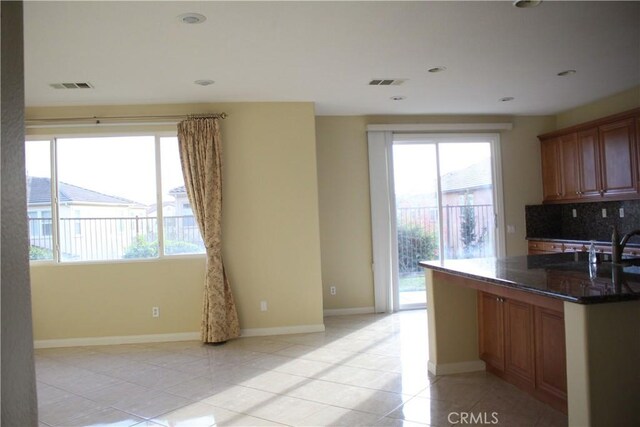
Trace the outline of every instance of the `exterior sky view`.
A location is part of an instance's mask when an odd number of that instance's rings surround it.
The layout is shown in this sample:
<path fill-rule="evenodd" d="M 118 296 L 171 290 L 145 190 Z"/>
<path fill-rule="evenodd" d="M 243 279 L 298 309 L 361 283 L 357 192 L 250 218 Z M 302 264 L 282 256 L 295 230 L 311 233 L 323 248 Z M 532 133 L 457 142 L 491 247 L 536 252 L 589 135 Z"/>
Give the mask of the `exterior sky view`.
<path fill-rule="evenodd" d="M 395 188 L 396 196 L 406 196 L 422 194 L 435 194 L 435 180 L 436 172 L 432 169 L 436 168 L 435 159 L 435 144 L 394 144 L 393 155 Z M 459 143 L 439 143 L 439 150 L 440 172 L 441 176 L 457 170 L 463 169 L 474 164 L 491 158 L 490 145 L 486 143 Z"/>
<path fill-rule="evenodd" d="M 74 138 L 58 138 L 57 145 L 58 181 L 114 196 L 124 198 L 145 205 L 152 205 L 157 202 L 156 189 L 155 142 L 152 136 L 136 137 Z M 184 185 L 180 164 L 176 137 L 162 137 L 161 142 L 162 189 L 164 196 L 171 189 Z M 50 177 L 50 143 L 44 140 L 26 142 L 27 175 L 34 177 Z"/>

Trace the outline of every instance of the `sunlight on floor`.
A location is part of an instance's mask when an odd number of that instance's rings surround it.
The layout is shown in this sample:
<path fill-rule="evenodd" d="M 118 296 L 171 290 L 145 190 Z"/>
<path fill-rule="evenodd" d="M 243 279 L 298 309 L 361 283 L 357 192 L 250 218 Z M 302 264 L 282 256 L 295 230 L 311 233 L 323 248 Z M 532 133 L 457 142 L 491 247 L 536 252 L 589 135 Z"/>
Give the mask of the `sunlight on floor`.
<path fill-rule="evenodd" d="M 450 415 L 462 412 L 498 412 L 499 425 L 566 426 L 566 417 L 489 374 L 479 373 L 441 377 L 434 377 L 427 373 L 427 316 L 423 309 L 388 315 L 360 315 L 325 318 L 326 332 L 320 333 L 237 339 L 222 346 L 207 346 L 197 342 L 186 342 L 46 349 L 36 350 L 40 426 L 253 426 L 274 425 L 319 426 L 327 425 L 402 426 L 449 425 L 458 420 Z"/>

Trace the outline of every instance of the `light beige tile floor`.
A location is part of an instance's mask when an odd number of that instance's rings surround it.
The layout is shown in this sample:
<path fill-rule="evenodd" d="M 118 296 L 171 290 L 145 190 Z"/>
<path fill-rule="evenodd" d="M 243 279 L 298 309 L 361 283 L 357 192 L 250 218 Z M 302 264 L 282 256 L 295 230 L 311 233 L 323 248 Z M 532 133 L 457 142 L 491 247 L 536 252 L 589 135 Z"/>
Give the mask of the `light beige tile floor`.
<path fill-rule="evenodd" d="M 325 318 L 326 332 L 322 333 L 236 339 L 222 346 L 207 346 L 197 342 L 188 342 L 66 348 L 36 350 L 36 360 L 40 422 L 41 426 L 254 426 L 273 425 L 310 426 L 422 426 L 426 425 L 447 426 L 459 420 L 462 413 L 485 414 L 485 422 L 494 421 L 493 412 L 502 426 L 562 426 L 568 424 L 565 416 L 489 374 L 479 373 L 440 377 L 427 374 L 427 319 L 423 309 L 387 315 L 360 315 Z"/>

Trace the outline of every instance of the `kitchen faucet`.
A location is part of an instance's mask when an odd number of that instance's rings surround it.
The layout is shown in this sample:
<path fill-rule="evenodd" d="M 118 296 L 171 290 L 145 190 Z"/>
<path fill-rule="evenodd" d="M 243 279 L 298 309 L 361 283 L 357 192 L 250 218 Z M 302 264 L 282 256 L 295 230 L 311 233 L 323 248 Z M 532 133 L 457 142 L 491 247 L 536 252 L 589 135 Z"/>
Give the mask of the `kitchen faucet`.
<path fill-rule="evenodd" d="M 620 241 L 618 241 L 618 235 L 617 230 L 615 225 L 612 226 L 613 230 L 612 237 L 612 262 L 615 263 L 620 264 L 622 259 L 622 254 L 626 245 L 631 237 L 635 235 L 640 235 L 640 229 L 634 230 L 624 235 Z"/>

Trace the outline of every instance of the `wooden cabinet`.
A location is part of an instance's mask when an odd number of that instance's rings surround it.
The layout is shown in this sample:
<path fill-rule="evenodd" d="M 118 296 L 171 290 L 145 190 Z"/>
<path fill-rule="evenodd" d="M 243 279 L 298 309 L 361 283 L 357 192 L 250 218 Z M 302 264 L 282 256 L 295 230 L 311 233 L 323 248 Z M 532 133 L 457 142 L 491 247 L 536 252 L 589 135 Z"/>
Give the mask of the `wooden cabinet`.
<path fill-rule="evenodd" d="M 563 243 L 553 241 L 535 240 L 530 240 L 528 243 L 528 252 L 530 255 L 537 254 L 543 254 L 563 252 L 564 251 L 564 247 Z"/>
<path fill-rule="evenodd" d="M 528 255 L 547 254 L 562 252 L 584 252 L 588 251 L 590 242 L 586 241 L 581 242 L 563 243 L 552 240 L 528 240 Z M 623 254 L 636 257 L 640 257 L 640 247 L 636 246 L 626 246 L 623 252 Z M 599 253 L 611 253 L 611 245 L 604 243 L 598 243 L 595 250 Z"/>
<path fill-rule="evenodd" d="M 594 128 L 583 131 L 577 133 L 578 155 L 579 185 L 579 194 L 580 198 L 592 198 L 601 196 L 600 191 L 602 187 L 600 167 L 600 159 L 598 141 L 598 128 Z"/>
<path fill-rule="evenodd" d="M 635 129 L 635 120 L 632 118 L 598 126 L 598 138 L 600 145 L 601 173 L 602 184 L 601 195 L 613 195 L 628 194 L 632 195 L 637 193 L 637 179 Z"/>
<path fill-rule="evenodd" d="M 541 153 L 543 193 L 544 200 L 547 201 L 562 200 L 562 195 L 561 180 L 560 176 L 561 172 L 560 149 L 560 138 L 554 138 L 547 140 L 541 142 Z"/>
<path fill-rule="evenodd" d="M 578 160 L 579 158 L 577 134 L 574 132 L 560 137 L 560 144 L 561 162 L 560 166 L 561 174 L 561 197 L 564 199 L 571 199 L 579 197 L 580 193 L 580 181 L 579 164 Z"/>
<path fill-rule="evenodd" d="M 505 366 L 504 313 L 502 309 L 502 305 L 501 298 L 489 293 L 480 292 L 478 296 L 479 300 L 479 346 L 480 358 L 492 367 L 504 372 Z"/>
<path fill-rule="evenodd" d="M 640 162 L 640 151 L 637 146 L 638 140 L 637 132 L 640 121 L 640 108 L 635 110 L 540 136 L 544 202 L 584 201 L 605 199 L 616 200 L 639 198 L 640 180 L 639 166 Z"/>
<path fill-rule="evenodd" d="M 479 292 L 479 344 L 480 358 L 486 362 L 492 369 L 512 375 L 532 386 L 535 381 L 534 372 L 534 325 L 533 306 L 519 301 L 508 299 L 484 292 Z"/>
<path fill-rule="evenodd" d="M 503 299 L 505 339 L 505 372 L 517 376 L 521 380 L 533 386 L 535 381 L 534 358 L 534 317 L 533 306 L 529 304 L 509 299 Z"/>
<path fill-rule="evenodd" d="M 534 311 L 535 321 L 535 384 L 536 388 L 566 401 L 567 397 L 566 358 L 566 353 L 564 319 L 563 314 L 552 310 L 540 307 L 535 307 Z"/>
<path fill-rule="evenodd" d="M 516 299 L 502 297 L 486 292 L 479 292 L 478 299 L 479 348 L 480 358 L 486 362 L 487 370 L 514 384 L 560 410 L 566 411 L 566 358 L 564 320 L 562 312 Z"/>

